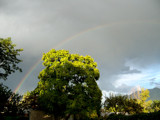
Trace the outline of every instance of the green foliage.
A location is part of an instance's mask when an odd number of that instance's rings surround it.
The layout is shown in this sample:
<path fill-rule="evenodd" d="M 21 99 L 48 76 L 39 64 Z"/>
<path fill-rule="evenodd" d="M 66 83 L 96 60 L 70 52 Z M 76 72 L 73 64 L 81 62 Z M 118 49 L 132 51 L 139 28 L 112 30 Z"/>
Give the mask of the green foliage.
<path fill-rule="evenodd" d="M 100 115 L 101 102 L 101 98 L 102 94 L 96 82 L 99 78 L 100 74 L 99 75 L 99 71 L 97 68 L 97 63 L 89 56 L 81 56 L 77 54 L 70 54 L 69 51 L 63 50 L 59 50 L 57 51 L 53 49 L 47 53 L 43 55 L 42 60 L 44 61 L 43 64 L 46 67 L 40 72 L 39 76 L 40 82 L 39 80 L 38 85 L 34 92 L 38 93 L 38 102 L 40 106 L 41 109 L 49 113 L 53 113 L 55 117 L 57 116 L 64 117 L 72 115 L 76 116 L 77 119 L 83 119 L 82 116 L 84 117 L 87 116 L 96 117 Z"/>
<path fill-rule="evenodd" d="M 4 120 L 29 120 L 29 118 L 28 117 L 16 116 L 6 116 L 5 115 Z"/>
<path fill-rule="evenodd" d="M 127 116 L 120 114 L 117 115 L 115 114 L 110 115 L 106 120 L 159 120 L 160 112 L 159 110 L 159 112 L 149 113 L 144 113 L 132 115 Z"/>
<path fill-rule="evenodd" d="M 8 75 L 16 71 L 17 70 L 22 71 L 21 68 L 20 68 L 16 65 L 21 62 L 23 61 L 19 59 L 16 57 L 20 55 L 19 52 L 23 51 L 23 49 L 15 49 L 15 46 L 17 45 L 13 44 L 12 43 L 11 38 L 4 39 L 0 38 L 0 79 L 2 79 L 6 80 Z"/>
<path fill-rule="evenodd" d="M 124 111 L 124 108 L 125 102 L 127 98 L 127 96 L 117 95 L 118 96 L 111 94 L 110 95 L 108 98 L 107 96 L 104 104 L 106 109 L 110 111 L 110 112 L 114 111 L 112 112 L 116 112 L 115 113 Z"/>
<path fill-rule="evenodd" d="M 139 103 L 138 105 L 137 99 L 135 99 L 129 98 L 131 99 L 126 99 L 124 107 L 124 112 L 126 113 L 133 114 L 142 113 L 143 109 L 143 105 L 142 107 Z"/>
<path fill-rule="evenodd" d="M 143 111 L 144 113 L 148 113 L 150 110 L 150 108 L 152 101 L 145 101 L 150 97 L 149 94 L 149 90 L 147 89 L 142 88 L 139 95 L 137 100 L 140 105 L 143 106 Z"/>
<path fill-rule="evenodd" d="M 0 86 L 0 112 L 3 112 L 6 104 L 8 101 L 8 100 L 12 94 L 11 90 L 7 88 L 9 87 L 5 86 L 1 83 Z"/>
<path fill-rule="evenodd" d="M 21 108 L 20 110 L 19 102 L 21 98 L 22 97 L 17 94 L 13 93 L 12 94 L 8 100 L 6 106 L 4 106 L 8 109 L 5 110 L 5 114 L 14 116 L 15 115 L 16 115 L 20 112 L 22 112 Z"/>
<path fill-rule="evenodd" d="M 142 88 L 141 91 L 137 91 L 136 93 L 131 95 L 132 96 L 128 96 L 131 98 L 127 98 L 127 96 L 123 96 L 119 95 L 116 96 L 112 94 L 108 97 L 107 96 L 104 104 L 104 105 L 107 111 L 112 112 L 118 113 L 117 112 L 133 114 L 143 113 L 156 112 L 160 110 L 160 102 L 158 101 L 154 101 L 152 102 L 151 100 L 147 101 L 147 100 L 149 96 L 149 90 Z M 133 97 L 134 95 L 134 99 Z"/>
<path fill-rule="evenodd" d="M 140 96 L 139 100 L 140 98 L 140 102 L 144 103 L 148 98 L 149 96 L 150 98 L 149 94 L 149 90 L 147 89 L 142 88 L 141 91 Z"/>
<path fill-rule="evenodd" d="M 160 100 L 154 100 L 151 105 L 151 109 L 155 112 L 160 111 Z"/>
<path fill-rule="evenodd" d="M 34 92 L 35 91 L 29 92 L 27 91 L 23 96 L 22 100 L 20 102 L 21 105 L 24 110 L 29 110 L 31 108 L 35 110 L 39 109 L 39 106 L 37 101 L 38 97 L 38 94 Z"/>
<path fill-rule="evenodd" d="M 19 103 L 21 99 L 21 96 L 17 94 L 13 93 L 12 92 L 10 89 L 2 84 L 0 84 L 0 99 L 1 97 L 0 102 L 0 114 L 2 115 L 3 112 L 3 115 L 10 115 L 14 116 L 18 114 L 23 114 L 23 111 Z"/>
<path fill-rule="evenodd" d="M 110 94 L 110 96 L 108 97 L 106 97 L 106 99 L 104 103 L 104 107 L 105 107 L 107 111 L 116 113 L 120 112 L 123 113 L 127 113 L 132 114 L 141 113 L 143 108 L 140 104 L 138 104 L 136 99 L 128 98 L 128 97 L 124 95 L 125 96 L 120 95 L 116 95 Z"/>

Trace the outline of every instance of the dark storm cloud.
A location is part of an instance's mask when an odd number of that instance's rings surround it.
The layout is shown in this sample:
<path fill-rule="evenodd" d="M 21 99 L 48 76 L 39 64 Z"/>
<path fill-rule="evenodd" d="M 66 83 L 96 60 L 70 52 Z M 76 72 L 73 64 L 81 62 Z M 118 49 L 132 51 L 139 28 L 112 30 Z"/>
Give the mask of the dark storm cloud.
<path fill-rule="evenodd" d="M 117 79 L 117 76 L 123 74 L 143 73 L 141 68 L 145 69 L 154 64 L 159 64 L 160 54 L 159 55 L 160 47 L 160 37 L 159 33 L 160 29 L 160 15 L 159 17 L 160 9 L 158 4 L 156 1 L 144 0 L 136 0 L 132 1 L 124 0 L 119 1 L 115 0 L 103 0 L 99 1 L 95 0 L 81 0 L 77 1 L 71 0 L 66 1 L 52 0 L 45 1 L 41 0 L 14 0 L 6 0 L 4 1 L 0 0 L 0 11 L 0 33 L 1 37 L 12 37 L 13 42 L 19 47 L 25 48 L 22 54 L 24 61 L 22 66 L 24 70 L 23 75 L 25 75 L 30 66 L 37 62 L 36 61 L 40 59 L 43 53 L 48 51 L 59 43 L 68 38 L 90 28 L 94 28 L 99 25 L 103 26 L 101 28 L 89 31 L 75 38 L 58 49 L 67 49 L 71 51 L 71 53 L 78 53 L 84 55 L 88 54 L 92 56 L 98 64 L 101 73 L 101 77 L 99 83 L 100 88 L 104 90 L 123 91 L 129 90 L 130 86 L 123 84 L 116 88 L 114 83 Z M 30 80 L 33 79 L 37 81 L 38 71 L 37 69 L 37 73 L 31 74 Z M 24 77 L 13 74 L 12 78 L 14 78 L 18 81 Z M 31 87 L 32 85 L 27 84 L 25 90 L 29 86 Z M 102 25 L 106 23 L 106 27 Z"/>

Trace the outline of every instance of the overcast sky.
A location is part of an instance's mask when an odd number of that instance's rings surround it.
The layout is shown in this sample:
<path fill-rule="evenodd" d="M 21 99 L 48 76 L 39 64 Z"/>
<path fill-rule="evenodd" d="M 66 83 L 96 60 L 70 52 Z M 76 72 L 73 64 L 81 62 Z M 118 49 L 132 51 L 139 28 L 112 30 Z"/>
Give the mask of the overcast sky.
<path fill-rule="evenodd" d="M 24 60 L 20 65 L 24 69 L 22 73 L 17 72 L 9 76 L 5 84 L 14 90 L 27 73 L 30 68 L 42 57 L 42 54 L 47 52 L 52 48 L 69 50 L 72 53 L 77 53 L 81 55 L 91 55 L 97 63 L 101 76 L 98 82 L 100 89 L 105 93 L 112 91 L 124 93 L 131 92 L 133 88 L 142 87 L 147 88 L 160 87 L 160 0 L 13 0 L 0 0 L 0 37 L 2 38 L 11 37 L 13 42 L 17 45 L 17 48 L 22 48 L 25 50 L 21 54 L 20 58 Z M 33 90 L 36 86 L 38 81 L 37 77 L 42 68 L 41 62 L 24 82 L 19 91 L 21 94 L 29 90 Z M 68 40 L 67 43 L 63 41 Z"/>

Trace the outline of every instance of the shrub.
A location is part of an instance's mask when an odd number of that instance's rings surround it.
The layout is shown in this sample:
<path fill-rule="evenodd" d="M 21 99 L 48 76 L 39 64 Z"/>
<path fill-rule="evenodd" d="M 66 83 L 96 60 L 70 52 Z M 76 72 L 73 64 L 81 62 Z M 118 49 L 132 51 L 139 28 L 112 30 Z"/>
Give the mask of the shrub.
<path fill-rule="evenodd" d="M 118 114 L 112 114 L 105 120 L 159 120 L 160 118 L 160 110 L 159 112 L 149 113 L 144 113 L 138 114 L 127 116 L 120 114 L 116 115 Z"/>

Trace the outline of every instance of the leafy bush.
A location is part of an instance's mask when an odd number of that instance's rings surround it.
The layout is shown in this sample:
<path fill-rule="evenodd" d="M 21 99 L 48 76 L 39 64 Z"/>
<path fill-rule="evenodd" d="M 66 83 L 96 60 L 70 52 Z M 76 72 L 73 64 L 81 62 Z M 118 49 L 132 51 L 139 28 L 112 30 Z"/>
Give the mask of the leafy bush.
<path fill-rule="evenodd" d="M 160 110 L 159 112 L 149 113 L 144 113 L 138 114 L 127 116 L 121 114 L 115 115 L 117 114 L 112 114 L 105 120 L 159 120 L 160 118 Z"/>
<path fill-rule="evenodd" d="M 27 117 L 14 116 L 7 116 L 3 118 L 5 119 L 3 120 L 29 120 L 29 118 Z"/>

